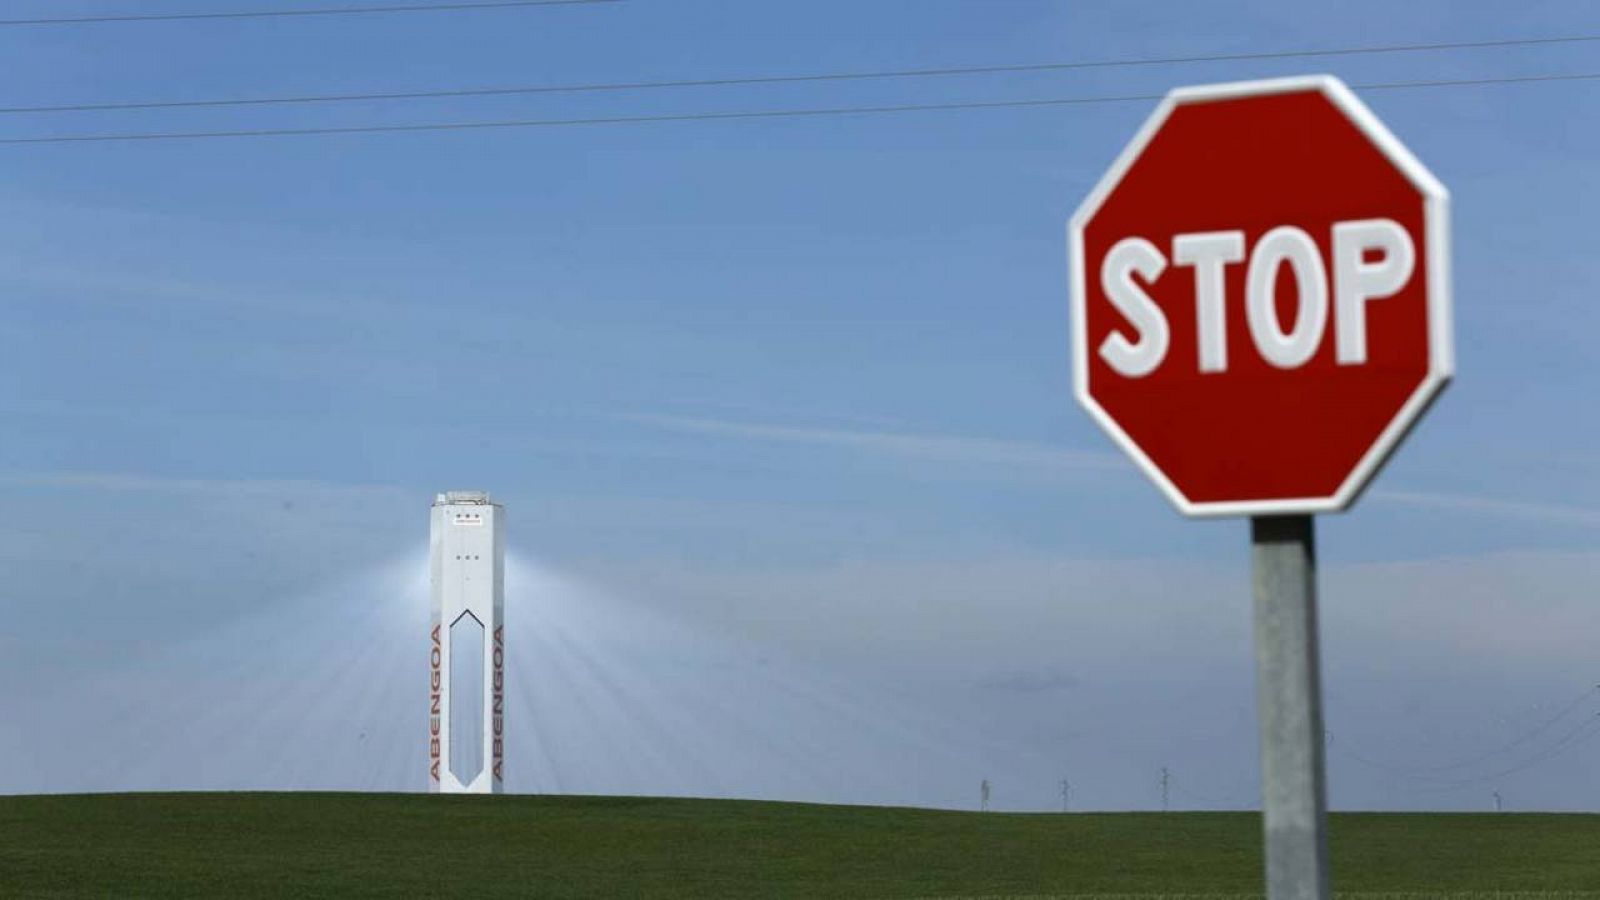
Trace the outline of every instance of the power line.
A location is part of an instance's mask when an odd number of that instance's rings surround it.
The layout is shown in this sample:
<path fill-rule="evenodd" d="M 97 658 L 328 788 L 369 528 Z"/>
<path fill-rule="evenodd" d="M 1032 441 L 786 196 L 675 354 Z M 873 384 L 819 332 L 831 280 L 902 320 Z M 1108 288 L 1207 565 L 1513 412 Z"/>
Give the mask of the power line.
<path fill-rule="evenodd" d="M 575 5 L 621 2 L 621 0 L 484 0 L 484 2 L 457 2 L 414 4 L 335 7 L 281 10 L 258 10 L 156 14 L 101 15 L 89 16 L 0 20 L 0 26 L 42 26 L 165 21 L 274 18 L 475 10 L 544 6 Z"/>
<path fill-rule="evenodd" d="M 934 111 L 1047 107 L 1161 100 L 1162 93 L 1043 99 L 884 106 L 793 109 L 607 117 L 381 125 L 173 132 L 141 132 L 0 138 L 0 145 L 112 142 L 194 139 L 368 134 L 685 122 L 747 120 L 885 114 Z M 1356 84 L 1350 87 L 1363 90 L 1411 89 L 1600 80 L 1600 73 Z"/>
<path fill-rule="evenodd" d="M 25 144 L 186 139 L 390 133 L 599 125 L 817 117 L 856 114 L 879 114 L 942 110 L 1011 108 L 1158 100 L 1162 95 L 1127 95 L 1100 97 L 866 107 L 850 107 L 607 117 L 386 125 L 187 132 L 120 133 L 0 139 L 0 144 Z"/>
<path fill-rule="evenodd" d="M 1489 751 L 1443 764 L 1424 766 L 1395 765 L 1371 759 L 1336 741 L 1332 732 L 1326 732 L 1325 737 L 1329 745 L 1358 762 L 1381 771 L 1407 778 L 1438 781 L 1454 781 L 1450 777 L 1437 774 L 1476 766 L 1501 756 L 1547 731 L 1600 692 L 1600 683 L 1588 688 L 1563 706 L 1552 716 L 1507 742 Z"/>
<path fill-rule="evenodd" d="M 1562 707 L 1556 714 L 1502 746 L 1479 755 L 1444 765 L 1430 767 L 1420 771 L 1441 772 L 1464 768 L 1489 760 L 1523 744 L 1535 736 L 1545 732 L 1600 691 L 1600 683 L 1584 692 Z"/>
<path fill-rule="evenodd" d="M 1433 779 L 1446 786 L 1412 791 L 1412 793 L 1442 793 L 1501 779 L 1523 771 L 1562 754 L 1600 736 L 1600 713 L 1596 713 L 1539 754 L 1510 767 L 1482 776 L 1450 780 L 1442 779 Z"/>
<path fill-rule="evenodd" d="M 1304 58 L 1598 42 L 1600 35 L 1570 36 L 1424 44 L 1381 45 L 1273 52 L 1143 58 L 1054 63 L 823 73 L 685 80 L 668 80 L 421 90 L 413 91 L 296 95 L 249 98 L 224 98 L 178 101 L 141 101 L 0 107 L 0 114 L 40 113 L 301 104 L 478 97 L 543 94 L 616 92 L 660 89 L 999 74 L 1164 65 L 1203 62 Z"/>
<path fill-rule="evenodd" d="M 1182 796 L 1199 803 L 1225 807 L 1240 807 L 1247 806 L 1250 802 L 1248 796 L 1251 791 L 1247 788 L 1239 788 L 1224 796 L 1213 795 L 1195 792 L 1185 786 L 1185 782 L 1181 779 L 1174 777 L 1170 781 L 1170 785 L 1173 791 Z"/>

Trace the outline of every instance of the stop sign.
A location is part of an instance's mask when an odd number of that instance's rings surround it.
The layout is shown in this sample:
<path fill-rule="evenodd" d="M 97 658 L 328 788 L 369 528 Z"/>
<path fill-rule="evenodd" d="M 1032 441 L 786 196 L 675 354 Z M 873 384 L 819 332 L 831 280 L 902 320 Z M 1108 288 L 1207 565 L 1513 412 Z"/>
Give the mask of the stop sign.
<path fill-rule="evenodd" d="M 1342 82 L 1326 75 L 1176 89 L 1165 98 L 1076 212 L 1070 226 L 1075 391 L 1081 403 L 1184 513 L 1191 515 L 1286 514 L 1341 510 L 1351 503 L 1452 375 L 1447 196 L 1445 189 Z"/>

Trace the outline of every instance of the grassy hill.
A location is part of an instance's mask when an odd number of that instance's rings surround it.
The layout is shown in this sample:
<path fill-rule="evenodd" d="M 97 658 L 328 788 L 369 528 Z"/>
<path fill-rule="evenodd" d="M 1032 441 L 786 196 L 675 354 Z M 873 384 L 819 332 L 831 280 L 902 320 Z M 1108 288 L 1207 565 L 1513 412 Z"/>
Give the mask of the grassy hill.
<path fill-rule="evenodd" d="M 735 801 L 543 796 L 464 797 L 286 793 L 282 794 L 182 794 L 0 797 L 0 896 L 375 897 L 379 896 L 751 898 L 755 897 L 1014 898 L 1260 894 L 1259 819 L 1248 813 L 1118 814 L 996 814 Z M 1341 896 L 1600 898 L 1600 815 L 1339 814 L 1331 822 L 1336 886 Z"/>

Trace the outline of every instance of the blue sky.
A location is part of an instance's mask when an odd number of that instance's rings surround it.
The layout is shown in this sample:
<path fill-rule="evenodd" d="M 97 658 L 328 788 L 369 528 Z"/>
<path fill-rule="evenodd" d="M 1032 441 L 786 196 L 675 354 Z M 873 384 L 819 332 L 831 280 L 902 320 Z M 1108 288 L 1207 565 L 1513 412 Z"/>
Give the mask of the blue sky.
<path fill-rule="evenodd" d="M 1154 769 L 1195 751 L 1190 783 L 1235 787 L 1254 776 L 1243 522 L 1183 522 L 1070 401 L 1064 222 L 1154 104 L 1134 102 L 1034 109 L 353 136 L 0 146 L 0 354 L 0 490 L 9 502 L 0 542 L 12 583 L 0 595 L 6 671 L 38 692 L 0 701 L 0 761 L 0 792 L 198 784 L 157 760 L 120 783 L 55 767 L 66 709 L 128 709 L 107 686 L 225 634 L 266 673 L 295 604 L 417 554 L 433 491 L 483 486 L 509 505 L 513 545 L 529 559 L 734 647 L 769 647 L 846 682 L 909 690 L 908 708 L 960 730 L 980 708 L 1005 752 L 947 777 L 997 781 L 996 803 L 1022 809 L 1037 799 L 998 769 L 1027 770 L 1045 804 L 1056 768 L 1082 770 L 1086 802 L 1110 808 L 1148 806 Z M 1600 499 L 1592 335 L 1600 324 L 1592 221 L 1600 131 L 1593 82 L 1358 92 L 1454 193 L 1459 377 L 1354 512 L 1322 520 L 1330 723 L 1399 767 L 1437 765 L 1514 740 L 1544 709 L 1592 686 Z M 379 16 L 0 29 L 9 105 L 799 74 L 1586 34 L 1594 15 L 1582 2 L 1420 3 L 826 2 L 796 4 L 631 0 L 592 7 Z M 1160 93 L 1175 85 L 1324 70 L 1360 83 L 1600 72 L 1599 44 L 1003 75 L 291 107 L 0 116 L 0 137 L 662 114 Z M 1508 776 L 1417 798 L 1410 783 L 1332 756 L 1335 805 L 1480 807 L 1495 785 L 1531 806 L 1597 808 L 1560 785 L 1598 776 L 1591 745 Z M 922 781 L 856 795 L 825 778 L 789 783 L 731 736 L 719 751 L 750 761 L 741 794 L 955 804 Z M 741 680 L 735 667 L 686 679 L 704 700 Z M 179 4 L 82 1 L 71 12 L 167 11 Z M 251 780 L 246 763 L 216 784 L 295 787 L 295 776 Z M 36 0 L 7 14 L 62 14 L 65 4 Z M 602 776 L 526 788 L 606 789 Z M 1562 734 L 1556 727 L 1515 748 L 1537 752 Z M 691 777 L 661 791 L 715 792 Z M 818 711 L 821 733 L 849 731 Z"/>

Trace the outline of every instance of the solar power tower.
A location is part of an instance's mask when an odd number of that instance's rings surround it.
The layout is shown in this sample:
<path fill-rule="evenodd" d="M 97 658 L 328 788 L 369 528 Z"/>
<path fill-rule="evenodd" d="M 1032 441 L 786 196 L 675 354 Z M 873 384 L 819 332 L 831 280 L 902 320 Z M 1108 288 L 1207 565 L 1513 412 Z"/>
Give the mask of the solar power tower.
<path fill-rule="evenodd" d="M 483 491 L 453 491 L 437 495 L 431 510 L 431 595 L 429 733 L 429 791 L 435 793 L 501 793 L 503 786 L 504 742 L 504 649 L 503 606 L 504 510 Z"/>

